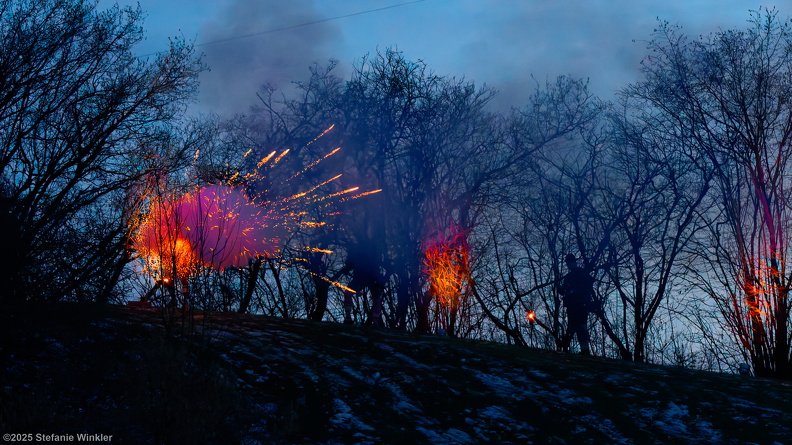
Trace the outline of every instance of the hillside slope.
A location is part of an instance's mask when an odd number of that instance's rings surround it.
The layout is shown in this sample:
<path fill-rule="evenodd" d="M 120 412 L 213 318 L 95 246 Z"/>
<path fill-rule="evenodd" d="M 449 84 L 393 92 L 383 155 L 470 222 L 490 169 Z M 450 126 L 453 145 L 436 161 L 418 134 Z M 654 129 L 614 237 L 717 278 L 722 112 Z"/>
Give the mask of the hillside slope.
<path fill-rule="evenodd" d="M 112 443 L 413 444 L 676 443 L 723 443 L 792 444 L 792 386 L 783 382 L 645 365 L 494 344 L 391 332 L 351 326 L 234 314 L 207 314 L 188 319 L 165 320 L 159 311 L 115 307 L 101 308 L 72 305 L 22 306 L 0 309 L 0 430 L 4 433 L 76 434 L 83 433 L 112 435 Z"/>

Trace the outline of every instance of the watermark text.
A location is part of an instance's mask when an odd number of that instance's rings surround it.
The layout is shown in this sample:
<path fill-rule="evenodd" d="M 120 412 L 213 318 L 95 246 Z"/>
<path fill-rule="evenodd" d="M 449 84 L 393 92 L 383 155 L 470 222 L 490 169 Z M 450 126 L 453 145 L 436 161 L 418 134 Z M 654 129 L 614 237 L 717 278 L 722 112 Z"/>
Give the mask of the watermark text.
<path fill-rule="evenodd" d="M 76 443 L 111 443 L 114 435 L 100 434 L 66 434 L 22 433 L 5 433 L 3 436 L 3 442 L 10 443 L 42 443 L 40 442 L 51 443 L 67 442 Z"/>

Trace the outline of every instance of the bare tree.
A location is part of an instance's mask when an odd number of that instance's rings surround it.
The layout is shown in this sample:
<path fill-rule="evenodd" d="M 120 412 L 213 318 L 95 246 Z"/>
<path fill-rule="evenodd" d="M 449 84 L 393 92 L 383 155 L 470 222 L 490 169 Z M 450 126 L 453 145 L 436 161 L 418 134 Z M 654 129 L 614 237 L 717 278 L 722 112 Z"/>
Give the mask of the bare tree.
<path fill-rule="evenodd" d="M 345 282 L 360 296 L 369 296 L 361 306 L 368 309 L 366 316 L 373 324 L 383 320 L 390 326 L 406 327 L 408 313 L 414 309 L 421 330 L 429 331 L 428 312 L 432 300 L 425 298 L 423 290 L 425 279 L 422 270 L 423 244 L 429 235 L 452 222 L 470 224 L 473 204 L 485 184 L 477 168 L 495 158 L 488 150 L 496 128 L 495 116 L 483 109 L 494 93 L 465 81 L 440 77 L 430 73 L 425 63 L 406 60 L 397 50 L 386 50 L 362 61 L 348 82 L 343 83 L 331 74 L 333 63 L 326 70 L 314 66 L 309 80 L 299 84 L 299 95 L 294 99 L 278 98 L 273 90 L 264 91 L 262 107 L 250 118 L 268 130 L 250 146 L 265 146 L 315 135 L 334 124 L 333 130 L 312 145 L 333 143 L 342 148 L 335 160 L 318 169 L 326 176 L 332 171 L 345 174 L 339 181 L 342 187 L 360 186 L 369 189 L 382 189 L 381 193 L 348 203 L 340 211 L 343 215 L 331 218 L 338 231 L 331 232 L 335 237 L 316 231 L 314 241 L 344 254 L 346 259 L 339 270 L 337 261 L 334 271 L 324 269 L 319 254 L 306 263 L 314 278 L 323 277 L 336 282 L 343 274 L 352 277 Z M 312 290 L 320 289 L 313 318 L 322 317 L 325 298 L 322 284 Z M 352 297 L 347 304 L 356 304 Z"/>
<path fill-rule="evenodd" d="M 640 362 L 647 360 L 648 337 L 655 317 L 674 286 L 680 284 L 681 271 L 680 260 L 684 260 L 691 240 L 703 225 L 698 214 L 711 185 L 712 169 L 699 168 L 690 157 L 690 151 L 676 141 L 652 132 L 652 128 L 629 114 L 629 107 L 622 113 L 612 115 L 612 144 L 608 150 L 611 169 L 611 184 L 608 191 L 612 199 L 621 203 L 620 214 L 612 216 L 616 223 L 609 247 L 605 270 L 613 289 L 615 310 L 611 311 L 608 325 L 617 325 L 619 329 L 608 332 L 619 350 L 622 356 Z M 601 317 L 609 317 L 603 310 Z"/>
<path fill-rule="evenodd" d="M 16 226 L 17 261 L 5 274 L 12 298 L 42 298 L 57 300 L 67 297 L 93 299 L 87 283 L 98 283 L 102 295 L 107 296 L 104 267 L 125 255 L 129 215 L 123 204 L 126 189 L 150 172 L 146 170 L 169 135 L 173 121 L 196 88 L 195 79 L 200 68 L 190 46 L 175 40 L 170 49 L 149 62 L 133 57 L 131 49 L 142 38 L 140 10 L 113 8 L 100 12 L 93 1 L 0 1 L 0 162 L 3 202 L 17 216 L 5 222 Z M 107 218 L 94 219 L 100 207 Z"/>
<path fill-rule="evenodd" d="M 652 52 L 643 64 L 645 80 L 630 87 L 629 93 L 651 104 L 656 127 L 695 148 L 696 152 L 714 171 L 714 205 L 707 213 L 712 244 L 703 253 L 709 268 L 699 271 L 699 287 L 716 301 L 734 337 L 743 347 L 757 375 L 792 378 L 790 347 L 790 281 L 788 240 L 790 203 L 786 194 L 790 164 L 789 140 L 792 135 L 792 111 L 789 106 L 792 95 L 792 48 L 789 23 L 779 19 L 776 10 L 753 12 L 747 30 L 725 30 L 697 40 L 690 39 L 676 27 L 662 23 L 649 46 Z"/>
<path fill-rule="evenodd" d="M 490 169 L 490 191 L 487 203 L 499 217 L 490 217 L 487 227 L 493 234 L 488 238 L 490 250 L 486 255 L 490 268 L 480 270 L 475 279 L 488 287 L 489 297 L 480 296 L 479 302 L 488 319 L 502 330 L 510 341 L 525 345 L 522 328 L 528 326 L 533 331 L 540 325 L 544 344 L 559 346 L 564 328 L 561 318 L 561 302 L 554 285 L 561 276 L 560 263 L 565 254 L 573 249 L 581 252 L 593 265 L 603 253 L 608 231 L 601 229 L 604 218 L 594 213 L 602 209 L 592 203 L 601 187 L 598 165 L 601 161 L 601 147 L 597 140 L 598 120 L 606 106 L 589 92 L 585 81 L 562 76 L 538 89 L 523 110 L 515 110 L 503 126 L 503 148 L 498 147 L 505 155 L 494 168 Z M 526 313 L 532 314 L 531 325 L 526 318 Z"/>

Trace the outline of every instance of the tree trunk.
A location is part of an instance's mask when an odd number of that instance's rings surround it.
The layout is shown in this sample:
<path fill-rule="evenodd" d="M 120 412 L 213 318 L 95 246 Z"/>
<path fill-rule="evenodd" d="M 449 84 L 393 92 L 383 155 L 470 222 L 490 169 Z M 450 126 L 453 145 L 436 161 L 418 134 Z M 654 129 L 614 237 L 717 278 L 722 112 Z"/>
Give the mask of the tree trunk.
<path fill-rule="evenodd" d="M 429 309 L 432 298 L 430 294 L 419 294 L 416 299 L 416 317 L 417 323 L 416 332 L 420 334 L 427 334 L 431 332 L 431 323 L 429 317 Z"/>
<path fill-rule="evenodd" d="M 315 296 L 315 304 L 313 310 L 309 315 L 309 319 L 315 321 L 321 321 L 327 309 L 327 305 L 328 301 L 330 284 L 320 277 L 313 275 L 313 281 L 315 288 L 316 295 Z"/>
<path fill-rule="evenodd" d="M 239 313 L 246 313 L 249 308 L 253 293 L 255 289 L 255 284 L 261 270 L 262 264 L 262 258 L 257 258 L 250 267 L 250 273 L 248 277 L 246 288 L 238 310 Z"/>
<path fill-rule="evenodd" d="M 636 327 L 637 331 L 635 337 L 635 341 L 633 353 L 633 361 L 641 363 L 645 361 L 645 348 L 646 330 L 642 327 Z"/>

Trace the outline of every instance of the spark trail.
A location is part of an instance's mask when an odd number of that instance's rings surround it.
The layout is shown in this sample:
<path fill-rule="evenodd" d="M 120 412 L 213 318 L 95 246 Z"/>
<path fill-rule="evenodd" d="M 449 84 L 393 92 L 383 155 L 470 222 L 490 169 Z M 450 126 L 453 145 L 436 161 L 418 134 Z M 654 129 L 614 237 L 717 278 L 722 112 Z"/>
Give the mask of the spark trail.
<path fill-rule="evenodd" d="M 288 196 L 267 198 L 266 191 L 251 195 L 252 184 L 266 183 L 265 171 L 272 171 L 287 155 L 290 150 L 275 150 L 260 159 L 250 172 L 237 171 L 222 183 L 198 188 L 187 193 L 151 199 L 148 212 L 145 216 L 134 240 L 134 246 L 144 260 L 144 271 L 156 279 L 168 278 L 184 280 L 200 268 L 219 270 L 231 267 L 245 267 L 254 258 L 278 258 L 289 234 L 305 228 L 323 227 L 326 223 L 307 218 L 311 206 L 323 207 L 379 192 L 375 190 L 352 195 L 360 189 L 354 187 L 338 192 L 321 195 L 320 190 L 340 178 L 340 173 L 315 185 L 307 185 L 304 190 Z M 285 182 L 293 182 L 340 150 L 336 148 L 289 177 Z M 330 127 L 305 146 L 309 145 L 334 127 Z M 346 289 L 342 284 L 327 280 L 333 285 Z M 324 253 L 333 253 L 327 249 L 315 250 Z M 253 150 L 248 150 L 242 158 L 249 156 Z"/>

